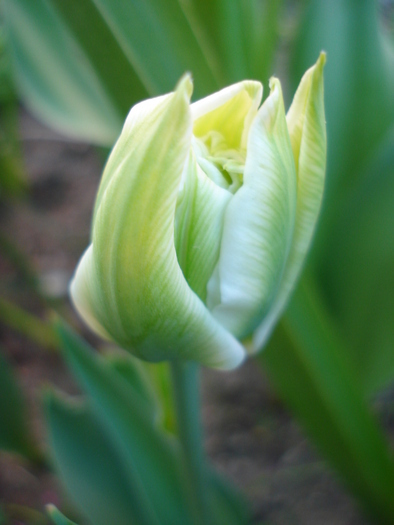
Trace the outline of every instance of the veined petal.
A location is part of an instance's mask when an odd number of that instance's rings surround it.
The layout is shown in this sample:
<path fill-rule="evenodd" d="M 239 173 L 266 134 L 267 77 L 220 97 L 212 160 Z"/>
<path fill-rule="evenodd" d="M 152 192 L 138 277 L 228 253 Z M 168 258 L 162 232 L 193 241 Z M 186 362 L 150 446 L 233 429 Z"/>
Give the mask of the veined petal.
<path fill-rule="evenodd" d="M 310 245 L 320 209 L 324 186 L 326 159 L 326 134 L 324 104 L 323 70 L 325 62 L 325 54 L 321 53 L 317 63 L 304 74 L 287 115 L 287 121 L 297 173 L 297 200 L 296 219 L 293 242 L 277 299 L 268 315 L 256 332 L 254 338 L 254 346 L 256 351 L 260 349 L 271 332 L 278 318 L 281 314 L 298 277 Z"/>
<path fill-rule="evenodd" d="M 148 135 L 152 135 L 156 132 L 160 121 L 160 117 L 166 109 L 166 102 L 172 95 L 168 94 L 145 100 L 133 106 L 128 115 L 125 122 L 121 133 L 109 157 L 103 174 L 100 183 L 95 203 L 92 224 L 94 224 L 97 211 L 100 206 L 102 198 L 109 183 L 112 177 L 116 176 L 117 172 L 122 169 L 122 164 L 127 161 L 131 150 L 148 143 Z M 144 137 L 144 141 L 140 144 L 138 142 L 140 136 Z"/>
<path fill-rule="evenodd" d="M 104 327 L 105 319 L 106 314 L 99 288 L 93 258 L 93 245 L 91 244 L 85 252 L 80 260 L 76 270 L 75 275 L 70 285 L 70 295 L 75 308 L 91 330 L 101 337 L 110 340 L 111 338 Z M 118 331 L 122 327 L 118 325 Z M 113 322 L 117 323 L 116 317 Z"/>
<path fill-rule="evenodd" d="M 208 177 L 197 163 L 192 149 L 185 169 L 183 179 L 183 187 L 180 192 L 176 212 L 175 243 L 178 260 L 187 281 L 194 292 L 205 302 L 207 291 L 207 283 L 218 261 L 222 234 L 225 209 L 232 196 L 228 191 L 218 186 Z"/>
<path fill-rule="evenodd" d="M 92 260 L 95 270 L 95 296 L 84 303 L 90 305 L 101 296 L 102 316 L 98 321 L 116 342 L 141 358 L 154 361 L 176 358 L 194 360 L 213 367 L 231 368 L 239 364 L 244 356 L 244 349 L 228 332 L 215 321 L 200 299 L 190 288 L 178 263 L 174 241 L 175 213 L 179 186 L 191 144 L 192 124 L 189 102 L 191 91 L 191 81 L 185 77 L 175 93 L 161 99 L 154 107 L 154 118 L 148 111 L 144 119 L 136 118 L 128 128 L 124 146 L 114 150 L 113 155 L 121 155 L 120 159 L 112 158 L 107 165 L 114 171 L 105 175 L 104 188 L 99 197 L 94 223 Z M 114 316 L 119 320 L 112 324 Z M 78 302 L 78 293 L 74 300 Z"/>
<path fill-rule="evenodd" d="M 271 83 L 271 94 L 260 109 L 251 127 L 249 135 L 243 185 L 237 192 L 229 204 L 226 211 L 220 256 L 217 270 L 209 284 L 208 303 L 215 318 L 238 338 L 243 339 L 253 331 L 267 312 L 278 289 L 292 241 L 294 225 L 296 198 L 296 176 L 293 156 L 285 116 L 283 99 L 279 80 L 273 79 Z M 210 300 L 220 298 L 220 304 L 213 305 Z"/>
<path fill-rule="evenodd" d="M 245 148 L 248 134 L 251 124 L 257 113 L 258 108 L 261 102 L 263 90 L 261 83 L 256 81 L 244 81 L 223 89 L 191 105 L 192 116 L 194 121 L 193 132 L 196 137 L 202 137 L 212 131 L 218 131 L 224 136 L 229 148 Z"/>

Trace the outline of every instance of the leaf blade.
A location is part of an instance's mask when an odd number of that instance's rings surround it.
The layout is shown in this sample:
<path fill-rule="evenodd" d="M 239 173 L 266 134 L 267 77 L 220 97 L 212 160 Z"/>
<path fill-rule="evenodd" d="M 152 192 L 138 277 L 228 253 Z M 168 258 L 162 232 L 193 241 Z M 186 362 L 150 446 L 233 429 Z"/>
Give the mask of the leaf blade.
<path fill-rule="evenodd" d="M 391 523 L 394 515 L 392 495 L 394 488 L 394 469 L 383 434 L 367 409 L 359 382 L 345 351 L 338 342 L 324 314 L 320 311 L 317 296 L 307 292 L 304 284 L 296 292 L 290 304 L 285 320 L 286 333 L 277 331 L 272 342 L 258 359 L 266 367 L 283 397 L 299 418 L 316 444 L 325 456 L 338 471 L 364 507 L 373 515 L 378 516 L 382 523 Z"/>

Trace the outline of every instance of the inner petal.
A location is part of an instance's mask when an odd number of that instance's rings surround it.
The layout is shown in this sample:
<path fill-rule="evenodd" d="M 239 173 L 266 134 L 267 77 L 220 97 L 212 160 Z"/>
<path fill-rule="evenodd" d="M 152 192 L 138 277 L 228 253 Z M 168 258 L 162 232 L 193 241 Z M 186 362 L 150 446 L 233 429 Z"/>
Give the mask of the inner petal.
<path fill-rule="evenodd" d="M 193 147 L 196 157 L 197 162 L 206 175 L 217 185 L 227 190 L 233 194 L 242 186 L 245 161 L 246 157 L 246 149 L 241 147 L 237 148 L 231 148 L 227 143 L 223 134 L 217 131 L 209 131 L 207 134 L 199 138 L 193 136 Z"/>

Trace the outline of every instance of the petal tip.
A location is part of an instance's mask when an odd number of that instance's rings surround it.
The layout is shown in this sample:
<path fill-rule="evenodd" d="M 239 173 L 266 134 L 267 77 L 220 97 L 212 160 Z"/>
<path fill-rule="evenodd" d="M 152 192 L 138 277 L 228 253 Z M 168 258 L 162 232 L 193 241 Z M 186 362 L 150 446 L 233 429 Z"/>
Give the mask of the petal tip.
<path fill-rule="evenodd" d="M 176 92 L 185 96 L 190 101 L 193 91 L 193 85 L 192 76 L 190 72 L 186 72 L 180 79 L 177 84 L 175 89 L 175 93 Z"/>
<path fill-rule="evenodd" d="M 320 53 L 319 57 L 316 63 L 316 66 L 323 68 L 327 60 L 327 55 L 326 51 L 322 50 Z"/>

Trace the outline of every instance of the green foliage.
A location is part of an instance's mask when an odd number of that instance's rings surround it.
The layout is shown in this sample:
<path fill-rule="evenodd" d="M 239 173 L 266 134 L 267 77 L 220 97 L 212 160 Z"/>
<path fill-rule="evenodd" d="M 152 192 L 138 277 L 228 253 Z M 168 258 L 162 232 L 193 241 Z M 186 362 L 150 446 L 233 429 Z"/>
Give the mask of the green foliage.
<path fill-rule="evenodd" d="M 353 359 L 367 395 L 385 386 L 394 379 L 394 333 L 393 329 L 394 309 L 393 295 L 394 267 L 392 204 L 394 197 L 393 175 L 394 157 L 394 51 L 384 35 L 375 0 L 335 0 L 331 2 L 311 0 L 306 7 L 292 59 L 292 81 L 294 86 L 307 65 L 320 49 L 326 49 L 328 57 L 326 72 L 325 92 L 329 154 L 325 202 L 312 258 L 317 281 L 333 318 L 344 335 L 345 350 Z"/>
<path fill-rule="evenodd" d="M 128 109 L 142 98 L 170 91 L 185 71 L 192 71 L 195 83 L 194 97 L 199 98 L 232 81 L 254 76 L 265 81 L 275 52 L 281 1 L 246 4 L 242 2 L 222 1 L 204 2 L 151 0 L 144 2 L 129 2 L 125 0 L 81 0 L 77 5 L 71 0 L 3 0 L 3 10 L 20 92 L 32 111 L 52 126 L 77 138 L 100 144 L 111 146 L 119 133 Z M 261 24 L 268 29 L 262 37 Z M 253 30 L 248 29 L 251 22 Z"/>
<path fill-rule="evenodd" d="M 394 502 L 392 496 L 394 489 L 394 465 L 385 439 L 379 427 L 366 406 L 362 389 L 353 365 L 331 325 L 329 319 L 313 289 L 303 283 L 294 295 L 285 317 L 266 350 L 258 357 L 268 371 L 280 393 L 299 418 L 322 453 L 339 472 L 347 484 L 359 498 L 360 503 L 381 523 L 392 524 L 394 517 Z"/>
<path fill-rule="evenodd" d="M 369 162 L 362 174 L 359 184 L 332 227 L 332 237 L 328 246 L 331 251 L 330 264 L 325 264 L 321 272 L 327 301 L 331 308 L 336 322 L 349 343 L 349 353 L 354 360 L 360 381 L 367 397 L 393 382 L 394 375 L 394 293 L 394 217 L 393 210 L 394 188 L 394 135 L 392 131 L 379 149 L 373 160 Z"/>
<path fill-rule="evenodd" d="M 313 63 L 321 49 L 328 51 L 325 92 L 329 153 L 326 199 L 309 271 L 316 284 L 316 291 L 298 290 L 285 319 L 261 359 L 283 397 L 293 409 L 317 445 L 364 504 L 383 523 L 393 523 L 393 466 L 383 437 L 364 400 L 394 379 L 394 234 L 392 206 L 394 198 L 394 74 L 392 45 L 383 38 L 375 0 L 311 0 L 302 3 L 301 21 L 290 54 L 289 91 L 293 91 L 305 69 Z M 118 135 L 129 107 L 141 98 L 170 91 L 186 69 L 194 74 L 197 99 L 230 82 L 249 77 L 268 82 L 283 34 L 281 18 L 288 5 L 282 0 L 150 0 L 142 2 L 119 0 L 1 0 L 20 92 L 33 111 L 48 123 L 77 138 L 110 146 Z M 109 486 L 110 472 L 122 472 L 124 487 L 114 497 L 122 519 L 138 516 L 141 523 L 189 519 L 187 509 L 181 505 L 175 515 L 154 468 L 162 473 L 179 462 L 178 451 L 160 424 L 161 411 L 149 387 L 131 361 L 100 359 L 63 328 L 63 341 L 70 364 L 79 377 L 90 401 L 78 407 L 49 393 L 46 401 L 56 461 L 81 509 L 93 522 L 95 496 L 72 488 L 81 472 L 90 480 L 88 469 L 81 459 L 85 454 L 91 464 L 105 450 L 114 461 L 102 465 L 103 470 L 91 481 L 96 490 L 112 494 Z M 14 97 L 0 123 L 0 165 L 6 174 L 15 172 L 15 101 Z M 161 366 L 149 369 L 163 387 L 159 397 L 165 397 L 164 426 L 175 433 L 167 369 Z M 231 523 L 236 511 L 228 509 L 231 499 L 218 489 L 214 497 L 224 524 Z M 181 473 L 173 473 L 168 488 L 182 494 Z M 154 491 L 160 503 L 153 511 L 144 502 Z M 91 450 L 85 450 L 95 428 L 103 431 Z M 52 516 L 56 524 L 62 523 L 60 513 Z M 156 447 L 155 457 L 149 457 L 149 447 Z M 0 61 L 0 75 L 7 71 Z M 19 179 L 11 176 L 10 187 Z M 77 450 L 79 462 L 72 455 Z"/>
<path fill-rule="evenodd" d="M 36 461 L 39 459 L 39 454 L 28 427 L 27 420 L 27 411 L 21 390 L 10 366 L 0 351 L 0 448 L 17 453 L 31 460 Z"/>
<path fill-rule="evenodd" d="M 291 62 L 291 74 L 292 87 L 296 86 L 305 69 L 312 63 L 317 53 L 322 49 L 326 50 L 328 59 L 325 74 L 325 98 L 329 152 L 326 192 L 326 208 L 322 219 L 324 224 L 333 217 L 359 181 L 358 177 L 378 145 L 386 136 L 394 122 L 394 101 L 392 94 L 394 87 L 394 54 L 383 42 L 376 0 L 334 0 L 330 2 L 311 0 L 307 5 L 297 35 Z"/>
<path fill-rule="evenodd" d="M 57 348 L 58 343 L 56 335 L 51 326 L 43 321 L 39 318 L 14 304 L 0 297 L 0 321 L 6 325 L 22 334 L 32 341 L 45 348 L 51 350 Z"/>
<path fill-rule="evenodd" d="M 54 524 L 55 525 L 77 525 L 72 521 L 65 517 L 56 507 L 52 505 L 48 505 L 47 508 L 47 512 Z"/>
<path fill-rule="evenodd" d="M 3 27 L 0 24 L 0 174 L 0 199 L 9 196 L 17 196 L 22 194 L 26 188 L 26 183 L 24 171 L 21 160 L 21 154 L 19 142 L 18 127 L 18 103 L 12 76 L 10 57 L 7 51 L 5 35 Z"/>
<path fill-rule="evenodd" d="M 138 394 L 145 413 L 149 416 L 153 423 L 162 424 L 163 416 L 160 405 L 161 405 L 145 364 L 140 360 L 124 352 L 117 350 L 110 350 L 105 355 L 107 361 L 116 372 L 125 380 L 133 391 Z"/>
<path fill-rule="evenodd" d="M 112 100 L 104 90 L 100 80 L 84 51 L 50 4 L 44 0 L 33 2 L 22 0 L 10 1 L 6 0 L 2 3 L 19 89 L 29 107 L 49 124 L 78 138 L 107 145 L 114 141 L 121 127 L 123 115 L 119 114 Z"/>
<path fill-rule="evenodd" d="M 77 525 L 75 522 L 70 520 L 64 516 L 63 515 L 54 505 L 47 505 L 47 512 L 51 519 L 55 525 Z"/>
<path fill-rule="evenodd" d="M 61 323 L 57 328 L 67 360 L 87 394 L 87 400 L 70 400 L 50 392 L 45 395 L 46 414 L 50 432 L 49 438 L 56 465 L 68 490 L 82 515 L 95 525 L 117 523 L 186 525 L 192 523 L 181 456 L 178 442 L 160 427 L 151 415 L 157 414 L 150 388 L 146 386 L 144 374 L 134 360 L 100 357 L 79 338 Z M 233 525 L 246 524 L 247 512 L 243 501 L 218 476 L 207 471 L 207 480 L 211 486 L 207 493 L 210 497 L 210 505 L 214 523 L 225 523 Z"/>

